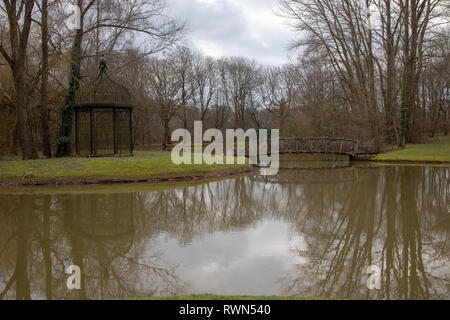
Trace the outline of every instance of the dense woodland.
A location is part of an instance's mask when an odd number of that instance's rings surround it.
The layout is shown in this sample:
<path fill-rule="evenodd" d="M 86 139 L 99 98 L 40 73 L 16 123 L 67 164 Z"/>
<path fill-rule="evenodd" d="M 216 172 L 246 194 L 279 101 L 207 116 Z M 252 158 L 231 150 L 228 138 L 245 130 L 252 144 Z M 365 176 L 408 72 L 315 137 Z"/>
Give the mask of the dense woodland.
<path fill-rule="evenodd" d="M 67 2 L 43 0 L 1 0 L 0 5 L 0 156 L 15 154 L 27 159 L 56 156 L 67 156 L 73 153 L 73 109 L 80 83 L 92 81 L 97 75 L 99 57 L 104 54 L 108 62 L 108 74 L 130 90 L 134 106 L 134 137 L 137 148 L 157 144 L 167 145 L 173 129 L 182 127 L 192 129 L 194 120 L 202 120 L 205 128 L 279 128 L 282 136 L 317 136 L 356 137 L 366 151 L 378 152 L 390 145 L 404 146 L 407 142 L 420 142 L 425 138 L 448 133 L 450 94 L 450 0 L 281 0 L 278 12 L 299 36 L 286 47 L 297 55 L 296 60 L 281 66 L 268 66 L 240 57 L 216 59 L 204 56 L 189 45 L 189 22 L 170 15 L 164 0 L 75 0 L 81 10 L 81 29 L 72 32 L 64 23 L 68 16 Z"/>

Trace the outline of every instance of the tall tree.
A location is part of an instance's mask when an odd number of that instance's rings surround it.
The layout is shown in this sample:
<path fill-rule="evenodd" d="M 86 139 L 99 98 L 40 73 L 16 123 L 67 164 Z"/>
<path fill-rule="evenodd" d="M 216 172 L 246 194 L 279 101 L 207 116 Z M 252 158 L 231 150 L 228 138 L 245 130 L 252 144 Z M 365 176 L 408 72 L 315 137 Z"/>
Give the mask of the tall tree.
<path fill-rule="evenodd" d="M 258 84 L 258 73 L 259 71 L 255 62 L 244 58 L 231 58 L 220 61 L 222 71 L 221 74 L 221 84 L 224 88 L 224 93 L 226 97 L 227 105 L 232 107 L 234 111 L 234 127 L 245 129 L 246 127 L 246 122 L 245 115 L 248 106 L 252 104 L 252 99 Z"/>
<path fill-rule="evenodd" d="M 20 1 L 14 0 L 3 0 L 4 6 L 3 10 L 6 12 L 9 25 L 8 35 L 9 39 L 9 46 L 10 52 L 7 51 L 7 47 L 3 42 L 3 36 L 0 40 L 0 52 L 3 56 L 11 68 L 14 80 L 15 92 L 15 97 L 17 124 L 17 131 L 23 159 L 32 159 L 38 156 L 33 150 L 32 136 L 29 129 L 28 120 L 27 104 L 25 90 L 25 72 L 27 53 L 27 49 L 32 19 L 33 8 L 35 3 L 34 0 L 24 0 Z M 2 36 L 5 30 L 1 30 Z"/>
<path fill-rule="evenodd" d="M 210 108 L 217 90 L 217 86 L 216 63 L 211 57 L 204 57 L 201 55 L 197 55 L 193 61 L 192 97 L 195 107 L 199 108 L 200 114 L 199 119 L 203 122 L 205 120 L 207 113 Z"/>
<path fill-rule="evenodd" d="M 286 121 L 293 107 L 295 95 L 297 92 L 297 87 L 299 80 L 299 76 L 297 69 L 294 65 L 285 65 L 281 67 L 274 67 L 265 69 L 263 73 L 263 79 L 259 88 L 259 94 L 261 99 L 261 103 L 277 121 L 276 125 L 280 130 L 282 136 L 287 134 Z"/>
<path fill-rule="evenodd" d="M 153 59 L 149 64 L 148 89 L 149 94 L 156 105 L 156 111 L 160 118 L 162 123 L 164 132 L 163 137 L 162 146 L 165 151 L 170 141 L 170 123 L 178 111 L 182 100 L 182 82 L 176 69 L 175 65 L 171 59 Z"/>
<path fill-rule="evenodd" d="M 81 53 L 84 25 L 84 17 L 87 11 L 94 4 L 95 0 L 91 0 L 86 8 L 83 7 L 83 0 L 77 0 L 77 5 L 81 12 L 79 24 L 80 28 L 76 30 L 71 51 L 70 59 L 70 63 L 69 86 L 64 99 L 64 104 L 60 109 L 61 121 L 61 125 L 58 139 L 57 140 L 57 147 L 56 156 L 61 157 L 70 155 L 70 139 L 72 130 L 73 116 L 73 110 L 75 103 L 75 96 L 78 89 L 81 76 Z"/>
<path fill-rule="evenodd" d="M 48 98 L 48 82 L 49 66 L 48 37 L 48 0 L 41 0 L 41 24 L 42 44 L 41 42 L 42 50 L 42 65 L 41 88 L 41 128 L 42 150 L 43 156 L 49 158 L 52 156 L 50 140 L 49 133 L 49 121 Z"/>
<path fill-rule="evenodd" d="M 191 91 L 189 87 L 189 83 L 191 83 L 192 65 L 193 55 L 190 48 L 184 47 L 178 47 L 175 53 L 172 57 L 172 61 L 174 62 L 176 71 L 180 80 L 181 92 L 181 98 L 180 105 L 182 109 L 182 114 L 183 128 L 186 130 L 188 126 L 187 121 L 187 113 L 188 103 L 191 97 Z"/>
<path fill-rule="evenodd" d="M 396 60 L 398 54 L 401 37 L 400 33 L 402 17 L 400 9 L 390 0 L 382 0 L 377 2 L 377 6 L 380 13 L 381 31 L 381 45 L 384 51 L 385 59 L 385 64 L 384 68 L 379 64 L 379 71 L 381 83 L 381 90 L 383 94 L 384 105 L 385 123 L 388 133 L 391 138 L 391 143 L 395 143 L 399 144 L 400 142 L 397 102 L 397 92 L 399 87 Z"/>
<path fill-rule="evenodd" d="M 441 0 L 400 0 L 399 5 L 403 15 L 402 33 L 403 45 L 403 66 L 401 112 L 400 126 L 401 132 L 400 146 L 404 146 L 407 140 L 412 140 L 416 134 L 414 131 L 417 125 L 417 105 L 419 90 L 419 82 L 423 69 L 423 51 L 426 38 L 426 34 L 429 29 L 431 21 L 438 15 Z"/>

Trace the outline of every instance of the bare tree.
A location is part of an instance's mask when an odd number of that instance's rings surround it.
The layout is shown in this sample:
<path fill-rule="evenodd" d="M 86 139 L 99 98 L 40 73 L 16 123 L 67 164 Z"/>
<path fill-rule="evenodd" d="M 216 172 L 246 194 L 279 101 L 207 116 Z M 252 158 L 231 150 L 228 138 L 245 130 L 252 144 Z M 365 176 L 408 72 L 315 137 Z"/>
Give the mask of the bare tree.
<path fill-rule="evenodd" d="M 165 151 L 170 141 L 170 122 L 177 113 L 182 99 L 182 83 L 173 62 L 168 59 L 154 59 L 149 62 L 148 93 L 155 102 L 157 112 L 161 120 L 164 130 L 162 146 Z"/>
<path fill-rule="evenodd" d="M 449 41 L 450 28 L 438 34 L 435 34 L 433 39 L 426 46 L 425 52 L 426 59 L 424 59 L 424 68 L 419 85 L 419 93 L 418 106 L 421 110 L 419 116 L 423 125 L 423 131 L 428 133 L 430 137 L 434 137 L 438 133 L 443 132 L 446 136 L 448 133 L 448 116 L 450 105 L 449 94 L 450 80 L 450 39 Z"/>
<path fill-rule="evenodd" d="M 393 138 L 394 136 L 396 144 L 400 144 L 400 136 L 398 128 L 399 123 L 398 118 L 397 101 L 399 85 L 398 82 L 398 69 L 396 61 L 398 55 L 401 38 L 400 32 L 401 26 L 401 12 L 399 8 L 389 0 L 378 1 L 377 6 L 380 13 L 381 31 L 381 40 L 379 40 L 384 51 L 385 60 L 381 59 L 378 63 L 381 89 L 383 95 L 384 103 L 385 125 L 391 138 L 391 143 L 394 143 Z"/>
<path fill-rule="evenodd" d="M 34 4 L 34 0 L 3 0 L 3 6 L 1 9 L 6 12 L 9 25 L 9 31 L 0 30 L 0 52 L 3 56 L 11 68 L 14 80 L 15 90 L 15 98 L 17 121 L 17 129 L 19 141 L 22 152 L 23 160 L 36 158 L 37 154 L 33 150 L 32 136 L 28 126 L 28 122 L 27 105 L 25 91 L 25 66 L 28 42 L 32 20 L 32 15 Z M 10 40 L 8 47 L 3 41 L 3 36 L 5 32 Z"/>
<path fill-rule="evenodd" d="M 403 59 L 402 92 L 400 128 L 401 138 L 400 145 L 404 146 L 406 142 L 407 138 L 412 139 L 415 133 L 413 129 L 416 125 L 417 117 L 417 105 L 419 81 L 423 67 L 423 50 L 427 32 L 433 19 L 437 14 L 437 9 L 441 2 L 440 0 L 399 0 L 399 6 L 402 13 Z"/>
<path fill-rule="evenodd" d="M 277 120 L 277 126 L 280 130 L 282 136 L 287 134 L 287 130 L 285 123 L 291 112 L 294 107 L 295 96 L 298 90 L 299 76 L 296 65 L 285 65 L 281 67 L 274 67 L 265 69 L 263 73 L 263 79 L 259 88 L 259 94 L 263 105 Z"/>
<path fill-rule="evenodd" d="M 214 96 L 216 95 L 218 79 L 215 61 L 209 57 L 204 57 L 200 55 L 197 55 L 194 60 L 193 65 L 192 93 L 193 103 L 200 111 L 200 120 L 203 122 L 213 102 Z"/>
<path fill-rule="evenodd" d="M 48 98 L 48 81 L 49 67 L 48 32 L 48 0 L 41 0 L 41 28 L 42 40 L 41 44 L 42 48 L 42 65 L 41 88 L 41 128 L 42 150 L 43 156 L 49 158 L 52 156 L 49 132 L 49 121 Z"/>
<path fill-rule="evenodd" d="M 187 116 L 187 112 L 188 104 L 192 96 L 192 91 L 190 88 L 190 83 L 192 83 L 192 66 L 193 54 L 190 48 L 184 47 L 178 47 L 175 52 L 171 57 L 171 59 L 175 65 L 175 70 L 180 80 L 181 92 L 181 97 L 180 106 L 182 109 L 182 116 L 183 128 L 188 129 Z"/>
<path fill-rule="evenodd" d="M 235 117 L 234 122 L 234 128 L 246 128 L 245 115 L 247 106 L 251 104 L 251 100 L 257 85 L 256 75 L 257 73 L 257 66 L 255 62 L 242 58 L 232 58 L 219 61 L 222 65 L 221 80 L 221 84 L 224 88 L 224 93 L 226 97 L 227 104 L 233 108 Z"/>

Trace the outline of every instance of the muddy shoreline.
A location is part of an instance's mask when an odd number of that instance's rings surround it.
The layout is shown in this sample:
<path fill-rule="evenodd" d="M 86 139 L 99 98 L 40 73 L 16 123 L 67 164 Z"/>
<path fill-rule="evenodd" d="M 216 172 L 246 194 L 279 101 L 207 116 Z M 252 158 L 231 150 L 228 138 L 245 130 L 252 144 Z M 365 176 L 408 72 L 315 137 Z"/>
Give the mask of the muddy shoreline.
<path fill-rule="evenodd" d="M 190 174 L 159 175 L 147 177 L 119 178 L 75 178 L 53 179 L 43 179 L 31 181 L 10 181 L 0 180 L 0 187 L 35 186 L 66 186 L 107 184 L 134 183 L 151 183 L 196 181 L 216 179 L 248 173 L 254 171 L 253 166 L 248 168 L 244 168 L 206 173 Z"/>

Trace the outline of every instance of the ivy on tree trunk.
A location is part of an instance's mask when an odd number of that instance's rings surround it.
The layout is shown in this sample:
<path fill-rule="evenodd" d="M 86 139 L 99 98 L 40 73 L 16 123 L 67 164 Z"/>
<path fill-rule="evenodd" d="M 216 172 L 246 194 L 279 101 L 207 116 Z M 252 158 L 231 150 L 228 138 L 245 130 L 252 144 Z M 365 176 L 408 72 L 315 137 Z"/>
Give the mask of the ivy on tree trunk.
<path fill-rule="evenodd" d="M 79 88 L 81 61 L 81 47 L 83 32 L 82 28 L 76 31 L 74 42 L 71 55 L 71 70 L 69 80 L 69 87 L 65 96 L 64 104 L 60 109 L 61 125 L 57 142 L 57 150 L 56 157 L 63 157 L 70 156 L 71 150 L 71 136 L 72 130 L 74 109 L 76 92 Z M 81 21 L 81 26 L 84 24 Z"/>

